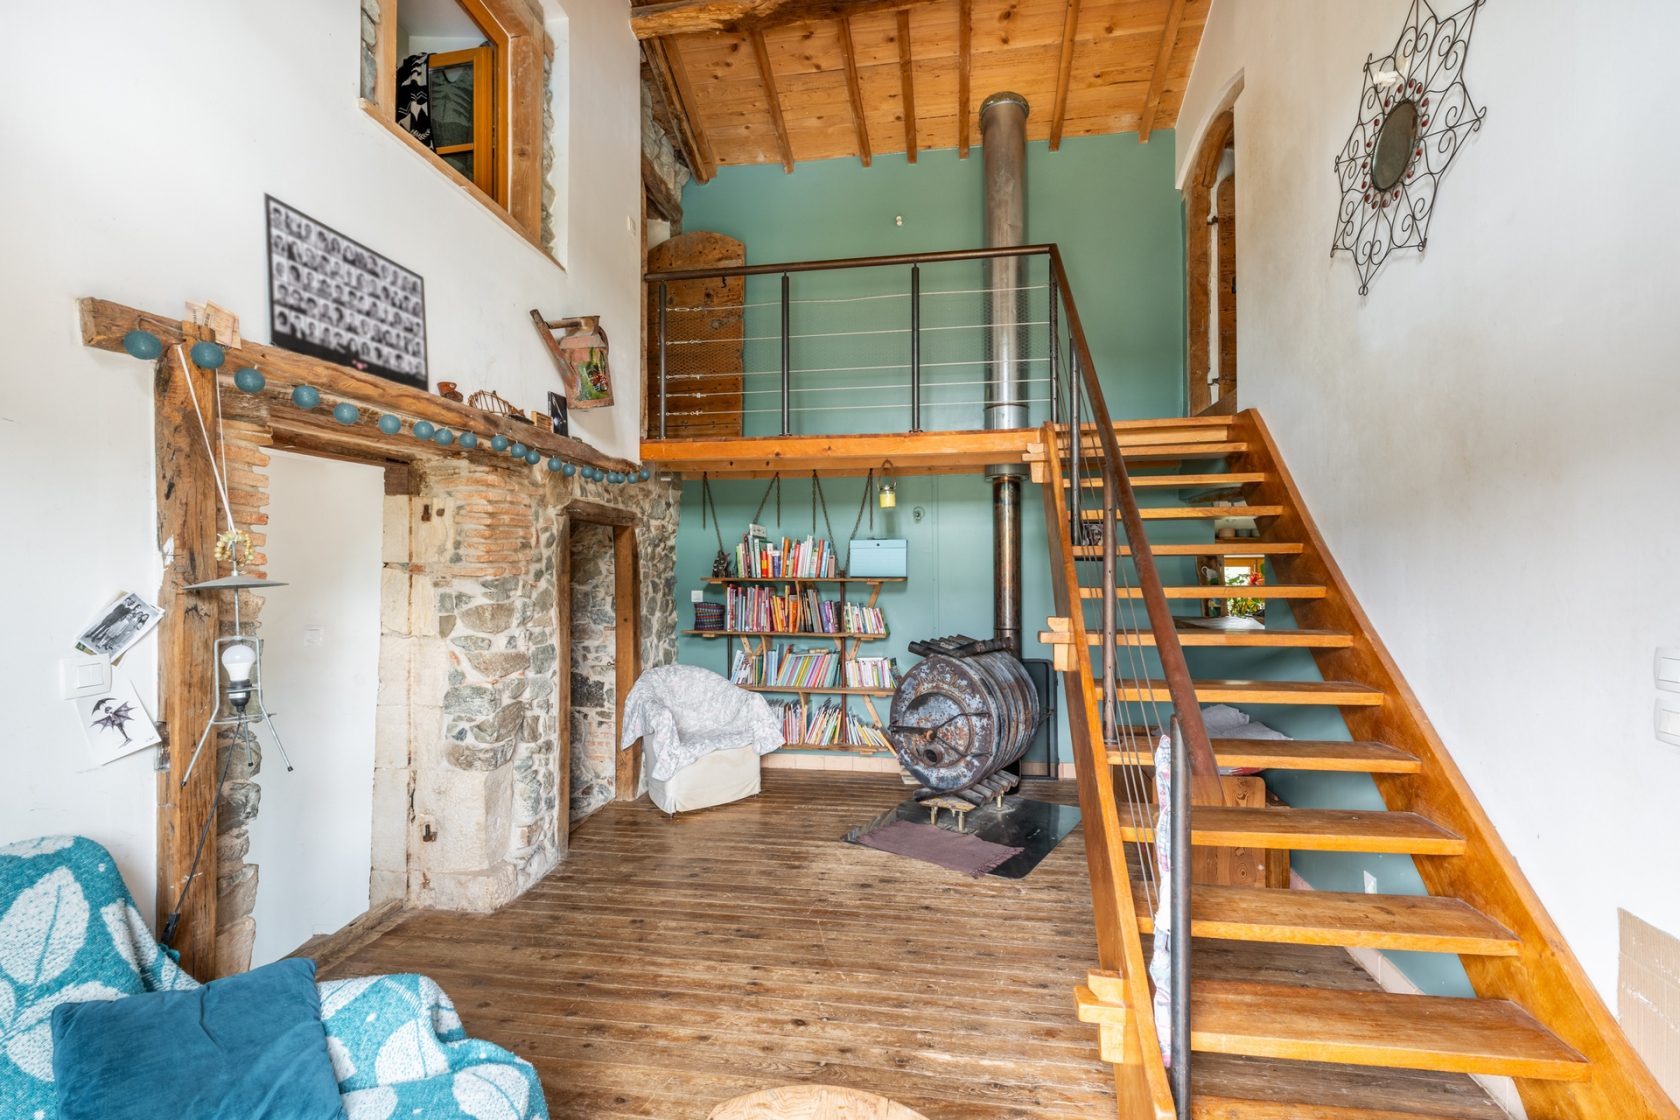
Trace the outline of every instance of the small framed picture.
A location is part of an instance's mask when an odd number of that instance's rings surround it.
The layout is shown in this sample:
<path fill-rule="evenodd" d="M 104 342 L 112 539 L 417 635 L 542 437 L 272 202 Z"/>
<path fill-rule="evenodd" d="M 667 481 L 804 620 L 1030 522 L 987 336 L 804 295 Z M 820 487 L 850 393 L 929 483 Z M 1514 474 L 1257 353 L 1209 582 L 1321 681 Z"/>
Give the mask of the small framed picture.
<path fill-rule="evenodd" d="M 567 400 L 564 393 L 550 392 L 547 394 L 553 433 L 569 437 L 569 424 Z"/>
<path fill-rule="evenodd" d="M 122 593 L 96 616 L 86 627 L 76 641 L 75 648 L 85 654 L 115 660 L 155 626 L 164 613 L 161 608 L 132 593 Z"/>

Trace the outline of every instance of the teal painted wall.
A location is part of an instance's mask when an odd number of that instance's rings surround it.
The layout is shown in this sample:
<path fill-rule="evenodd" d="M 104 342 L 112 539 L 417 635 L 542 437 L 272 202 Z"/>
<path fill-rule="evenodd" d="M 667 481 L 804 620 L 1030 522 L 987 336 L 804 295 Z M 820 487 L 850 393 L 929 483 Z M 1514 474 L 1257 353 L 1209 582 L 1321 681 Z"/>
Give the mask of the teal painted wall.
<path fill-rule="evenodd" d="M 1027 240 L 1059 243 L 1111 410 L 1120 418 L 1182 415 L 1184 245 L 1181 208 L 1172 179 L 1172 136 L 1159 133 L 1141 146 L 1134 135 L 1070 139 L 1054 154 L 1042 143 L 1029 144 Z M 913 166 L 900 155 L 879 156 L 868 169 L 852 159 L 800 163 L 790 176 L 778 164 L 725 168 L 710 182 L 684 191 L 684 229 L 718 231 L 745 242 L 749 263 L 975 248 L 982 240 L 981 160 L 946 151 L 924 152 Z M 864 653 L 897 656 L 902 671 L 916 661 L 905 648 L 913 639 L 960 632 L 989 637 L 991 630 L 991 488 L 982 477 L 961 475 L 901 478 L 897 511 L 875 511 L 875 535 L 909 540 L 910 580 L 880 595 L 893 637 L 864 646 Z M 838 376 L 881 388 L 833 391 L 813 378 L 801 400 L 859 405 L 797 416 L 795 431 L 905 430 L 908 409 L 869 407 L 904 399 L 902 374 L 863 371 Z M 768 408 L 772 402 L 776 370 L 778 278 L 766 278 L 748 288 L 748 312 L 746 357 L 748 408 Z M 689 593 L 709 571 L 718 539 L 701 525 L 699 479 L 685 482 L 678 540 L 679 615 L 685 628 L 693 622 Z M 1040 490 L 1025 486 L 1023 619 L 1030 639 L 1051 612 Z M 794 368 L 898 363 L 888 336 L 864 338 L 845 359 L 834 342 L 806 341 L 795 356 Z M 764 481 L 712 484 L 726 545 L 734 547 L 764 493 Z M 859 506 L 863 480 L 839 478 L 823 482 L 837 547 L 844 548 Z M 794 299 L 823 299 L 881 290 L 879 277 L 856 273 L 841 277 L 795 276 Z M 782 533 L 803 536 L 812 528 L 809 478 L 786 480 Z M 924 418 L 924 427 L 979 427 L 975 390 L 954 389 L 944 398 L 965 404 Z M 979 266 L 924 268 L 923 292 L 979 287 Z M 727 673 L 722 640 L 680 638 L 679 660 Z M 924 324 L 981 322 L 974 301 L 952 300 L 949 308 L 924 298 Z M 864 306 L 846 329 L 890 328 L 903 325 Z M 779 432 L 779 416 L 749 413 L 748 434 Z M 836 322 L 801 321 L 798 305 L 793 334 L 833 329 Z M 1049 657 L 1044 647 L 1029 639 L 1025 657 Z M 774 498 L 759 520 L 775 530 Z M 970 367 L 954 366 L 953 379 L 976 378 Z M 1064 721 L 1059 737 L 1063 758 L 1071 758 Z M 1028 306 L 1034 320 L 1043 320 L 1041 300 Z M 945 358 L 965 358 L 959 346 Z"/>

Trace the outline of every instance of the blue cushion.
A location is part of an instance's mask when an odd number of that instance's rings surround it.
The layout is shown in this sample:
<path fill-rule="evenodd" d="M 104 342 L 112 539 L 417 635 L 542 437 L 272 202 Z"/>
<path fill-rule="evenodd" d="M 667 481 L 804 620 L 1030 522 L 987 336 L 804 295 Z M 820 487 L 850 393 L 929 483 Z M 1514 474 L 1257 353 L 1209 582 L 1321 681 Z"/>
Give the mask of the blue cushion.
<path fill-rule="evenodd" d="M 285 960 L 195 989 L 149 993 L 111 1001 L 62 1004 L 53 1010 L 54 1072 L 58 1090 L 59 1120 L 343 1120 L 344 1115 L 326 1045 L 312 960 Z"/>

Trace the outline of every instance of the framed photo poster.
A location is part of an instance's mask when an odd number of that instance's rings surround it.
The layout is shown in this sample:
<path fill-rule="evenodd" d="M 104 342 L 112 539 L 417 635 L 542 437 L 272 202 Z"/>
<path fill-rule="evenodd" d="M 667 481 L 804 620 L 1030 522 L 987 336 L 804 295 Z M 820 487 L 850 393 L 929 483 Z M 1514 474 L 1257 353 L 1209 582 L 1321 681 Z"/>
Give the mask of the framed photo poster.
<path fill-rule="evenodd" d="M 276 199 L 265 195 L 269 260 L 270 323 L 272 344 L 426 390 L 428 385 L 423 278 Z"/>

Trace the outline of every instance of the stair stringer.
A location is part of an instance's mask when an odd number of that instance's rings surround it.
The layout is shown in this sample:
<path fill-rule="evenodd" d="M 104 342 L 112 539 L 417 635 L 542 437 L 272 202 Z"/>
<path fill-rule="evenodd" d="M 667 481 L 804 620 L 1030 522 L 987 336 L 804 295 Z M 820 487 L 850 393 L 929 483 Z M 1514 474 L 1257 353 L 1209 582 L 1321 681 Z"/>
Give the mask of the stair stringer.
<path fill-rule="evenodd" d="M 1589 1079 L 1572 1083 L 1519 1079 L 1516 1084 L 1529 1116 L 1538 1120 L 1680 1120 L 1680 1113 L 1638 1055 L 1594 987 L 1449 754 L 1332 557 L 1258 411 L 1249 408 L 1236 416 L 1233 436 L 1249 448 L 1231 459 L 1232 470 L 1269 471 L 1268 480 L 1253 487 L 1250 503 L 1283 506 L 1285 512 L 1261 525 L 1265 535 L 1305 542 L 1302 554 L 1273 558 L 1283 582 L 1325 585 L 1326 598 L 1293 603 L 1296 623 L 1303 628 L 1346 630 L 1355 636 L 1350 648 L 1313 651 L 1324 679 L 1356 680 L 1384 690 L 1389 701 L 1377 707 L 1342 709 L 1351 737 L 1384 742 L 1415 754 L 1423 763 L 1419 774 L 1373 776 L 1389 810 L 1417 812 L 1465 837 L 1468 851 L 1460 857 L 1415 859 L 1418 872 L 1432 894 L 1457 897 L 1509 928 L 1521 939 L 1521 952 L 1513 957 L 1469 956 L 1462 963 L 1479 997 L 1515 1000 L 1590 1060 Z"/>

